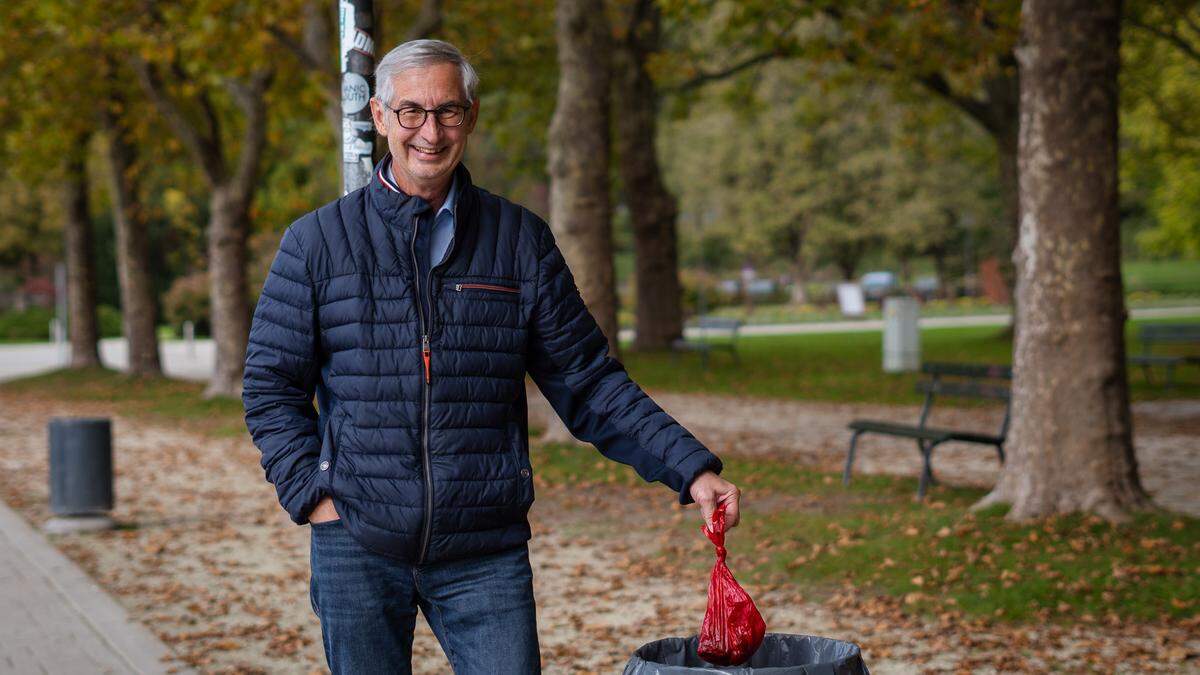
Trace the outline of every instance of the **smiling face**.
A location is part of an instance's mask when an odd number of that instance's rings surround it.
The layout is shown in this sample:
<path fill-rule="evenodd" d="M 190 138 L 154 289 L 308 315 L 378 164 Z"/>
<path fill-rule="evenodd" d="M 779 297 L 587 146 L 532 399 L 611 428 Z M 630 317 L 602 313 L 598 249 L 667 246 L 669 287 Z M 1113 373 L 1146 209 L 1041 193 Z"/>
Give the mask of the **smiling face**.
<path fill-rule="evenodd" d="M 406 193 L 430 200 L 448 190 L 453 170 L 466 149 L 468 136 L 473 130 L 478 116 L 479 102 L 474 100 L 461 125 L 454 127 L 441 126 L 432 113 L 428 114 L 423 125 L 415 129 L 408 129 L 400 125 L 395 113 L 374 97 L 370 101 L 376 132 L 386 137 L 392 156 L 392 172 L 398 187 Z M 439 63 L 405 70 L 392 77 L 394 96 L 386 103 L 393 109 L 416 105 L 431 110 L 449 104 L 468 105 L 459 68 L 453 63 Z"/>

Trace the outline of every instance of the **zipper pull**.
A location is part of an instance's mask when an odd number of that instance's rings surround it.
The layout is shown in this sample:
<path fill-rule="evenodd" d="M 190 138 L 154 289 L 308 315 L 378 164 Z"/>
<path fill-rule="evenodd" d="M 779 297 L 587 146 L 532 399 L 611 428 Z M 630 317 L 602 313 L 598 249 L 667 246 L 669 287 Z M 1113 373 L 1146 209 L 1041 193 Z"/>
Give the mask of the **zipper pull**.
<path fill-rule="evenodd" d="M 426 378 L 426 382 L 430 383 L 430 366 L 431 352 L 428 335 L 422 335 L 422 353 Z"/>

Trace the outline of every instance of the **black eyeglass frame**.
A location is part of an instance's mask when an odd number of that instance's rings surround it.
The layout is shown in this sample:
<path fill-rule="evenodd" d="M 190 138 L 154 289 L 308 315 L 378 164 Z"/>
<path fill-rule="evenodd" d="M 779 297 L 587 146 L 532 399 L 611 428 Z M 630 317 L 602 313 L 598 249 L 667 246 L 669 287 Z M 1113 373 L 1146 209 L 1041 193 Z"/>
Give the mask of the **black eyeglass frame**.
<path fill-rule="evenodd" d="M 419 106 L 411 105 L 405 105 L 398 108 L 392 108 L 386 104 L 383 105 L 395 114 L 398 123 L 402 128 L 409 129 L 419 129 L 424 125 L 428 118 L 429 113 L 434 113 L 434 118 L 436 123 L 441 126 L 449 128 L 453 128 L 463 125 L 472 106 L 455 103 L 451 104 L 446 104 L 434 109 L 426 109 Z M 409 126 L 404 124 L 399 117 L 402 110 L 422 110 L 422 117 L 420 123 L 415 126 Z M 446 124 L 439 117 L 438 113 L 451 109 L 461 109 L 462 116 L 457 124 Z"/>

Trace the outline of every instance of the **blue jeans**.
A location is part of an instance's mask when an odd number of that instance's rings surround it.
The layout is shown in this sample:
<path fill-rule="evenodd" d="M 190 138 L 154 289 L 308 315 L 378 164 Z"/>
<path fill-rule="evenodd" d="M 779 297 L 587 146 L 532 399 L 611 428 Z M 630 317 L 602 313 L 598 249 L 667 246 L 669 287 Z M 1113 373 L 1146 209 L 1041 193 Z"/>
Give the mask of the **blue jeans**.
<path fill-rule="evenodd" d="M 424 614 L 456 674 L 495 673 L 514 674 L 541 673 L 531 569 L 527 544 L 497 553 L 471 558 L 416 566 L 363 548 L 337 520 L 312 524 L 310 600 L 321 624 L 326 659 L 333 674 L 411 673 L 411 652 L 417 608 Z"/>

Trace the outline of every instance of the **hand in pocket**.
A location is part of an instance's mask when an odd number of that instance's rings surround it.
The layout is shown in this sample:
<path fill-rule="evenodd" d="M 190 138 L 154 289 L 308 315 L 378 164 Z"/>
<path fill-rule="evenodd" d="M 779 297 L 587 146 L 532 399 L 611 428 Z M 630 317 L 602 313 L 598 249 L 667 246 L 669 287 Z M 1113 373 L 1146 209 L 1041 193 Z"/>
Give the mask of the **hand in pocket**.
<path fill-rule="evenodd" d="M 316 524 L 333 521 L 339 519 L 340 517 L 335 508 L 331 497 L 327 494 L 318 503 L 310 513 L 308 517 L 310 524 Z"/>

